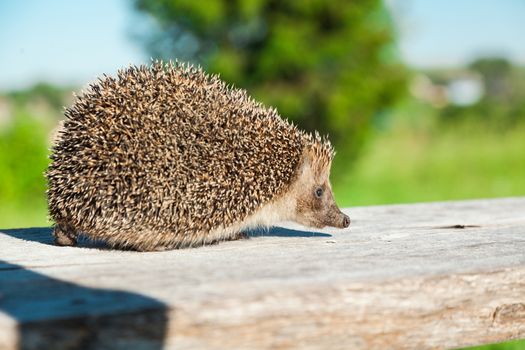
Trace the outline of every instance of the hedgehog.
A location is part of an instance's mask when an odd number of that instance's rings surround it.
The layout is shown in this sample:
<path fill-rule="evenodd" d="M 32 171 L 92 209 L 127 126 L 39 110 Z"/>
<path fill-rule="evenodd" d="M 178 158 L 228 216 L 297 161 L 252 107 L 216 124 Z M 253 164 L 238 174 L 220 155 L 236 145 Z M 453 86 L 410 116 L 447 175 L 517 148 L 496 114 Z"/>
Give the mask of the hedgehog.
<path fill-rule="evenodd" d="M 270 227 L 282 221 L 292 221 L 308 227 L 321 228 L 326 226 L 344 228 L 350 226 L 350 219 L 336 206 L 329 179 L 331 165 L 335 152 L 328 138 L 306 132 L 281 117 L 275 108 L 266 107 L 249 96 L 246 91 L 227 84 L 217 75 L 208 74 L 199 67 L 184 63 L 155 61 L 148 65 L 132 66 L 119 70 L 115 77 L 104 75 L 77 96 L 72 106 L 66 109 L 63 126 L 51 151 L 50 164 L 46 172 L 49 215 L 54 223 L 53 233 L 56 245 L 75 246 L 79 235 L 98 241 L 102 241 L 110 247 L 146 251 L 193 247 L 248 237 L 249 230 L 259 227 Z"/>

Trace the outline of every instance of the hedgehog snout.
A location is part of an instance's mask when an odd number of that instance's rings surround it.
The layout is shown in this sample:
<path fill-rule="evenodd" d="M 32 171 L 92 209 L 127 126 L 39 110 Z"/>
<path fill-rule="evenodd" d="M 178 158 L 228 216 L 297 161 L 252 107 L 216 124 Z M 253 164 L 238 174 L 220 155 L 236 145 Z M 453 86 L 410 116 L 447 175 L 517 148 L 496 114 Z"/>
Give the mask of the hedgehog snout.
<path fill-rule="evenodd" d="M 339 211 L 339 213 L 331 226 L 333 226 L 339 228 L 346 228 L 350 226 L 351 221 L 349 216 Z"/>
<path fill-rule="evenodd" d="M 334 203 L 334 205 L 330 207 L 329 211 L 325 213 L 325 220 L 324 222 L 326 226 L 334 227 L 339 228 L 346 228 L 350 226 L 351 221 L 350 217 L 342 212 Z"/>
<path fill-rule="evenodd" d="M 351 222 L 350 217 L 344 214 L 343 215 L 342 224 L 342 228 L 346 228 L 349 227 Z"/>

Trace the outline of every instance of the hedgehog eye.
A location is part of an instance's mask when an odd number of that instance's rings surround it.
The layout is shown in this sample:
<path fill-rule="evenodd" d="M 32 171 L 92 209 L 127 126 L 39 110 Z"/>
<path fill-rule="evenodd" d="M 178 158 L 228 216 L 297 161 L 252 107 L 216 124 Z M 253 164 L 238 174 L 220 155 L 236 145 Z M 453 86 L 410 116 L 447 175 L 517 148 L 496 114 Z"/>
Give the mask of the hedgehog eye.
<path fill-rule="evenodd" d="M 317 198 L 321 198 L 323 194 L 323 189 L 320 187 L 318 187 L 315 191 L 315 195 Z"/>

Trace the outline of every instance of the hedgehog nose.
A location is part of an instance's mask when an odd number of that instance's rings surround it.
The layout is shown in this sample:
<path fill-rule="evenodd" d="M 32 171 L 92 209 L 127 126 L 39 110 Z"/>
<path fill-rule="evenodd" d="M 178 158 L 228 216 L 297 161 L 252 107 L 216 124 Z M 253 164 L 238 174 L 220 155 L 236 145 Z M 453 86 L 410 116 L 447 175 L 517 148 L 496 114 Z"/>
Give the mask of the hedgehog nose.
<path fill-rule="evenodd" d="M 349 217 L 349 216 L 343 214 L 343 219 L 342 224 L 343 228 L 346 228 L 350 226 L 351 221 Z"/>

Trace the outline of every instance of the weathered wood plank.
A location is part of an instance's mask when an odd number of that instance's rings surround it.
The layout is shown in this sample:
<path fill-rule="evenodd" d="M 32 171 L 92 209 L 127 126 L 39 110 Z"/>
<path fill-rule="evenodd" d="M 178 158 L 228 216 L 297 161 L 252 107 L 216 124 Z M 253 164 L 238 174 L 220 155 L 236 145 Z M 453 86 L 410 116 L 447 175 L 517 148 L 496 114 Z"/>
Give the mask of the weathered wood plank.
<path fill-rule="evenodd" d="M 309 232 L 294 225 L 260 233 L 249 240 L 232 242 L 197 249 L 151 253 L 105 250 L 84 245 L 80 248 L 52 246 L 49 228 L 0 231 L 0 348 L 37 348 L 45 345 L 125 348 L 131 344 L 151 348 L 304 348 L 308 349 L 447 348 L 525 337 L 525 198 L 502 199 L 353 208 L 345 210 L 354 222 L 348 230 Z"/>

